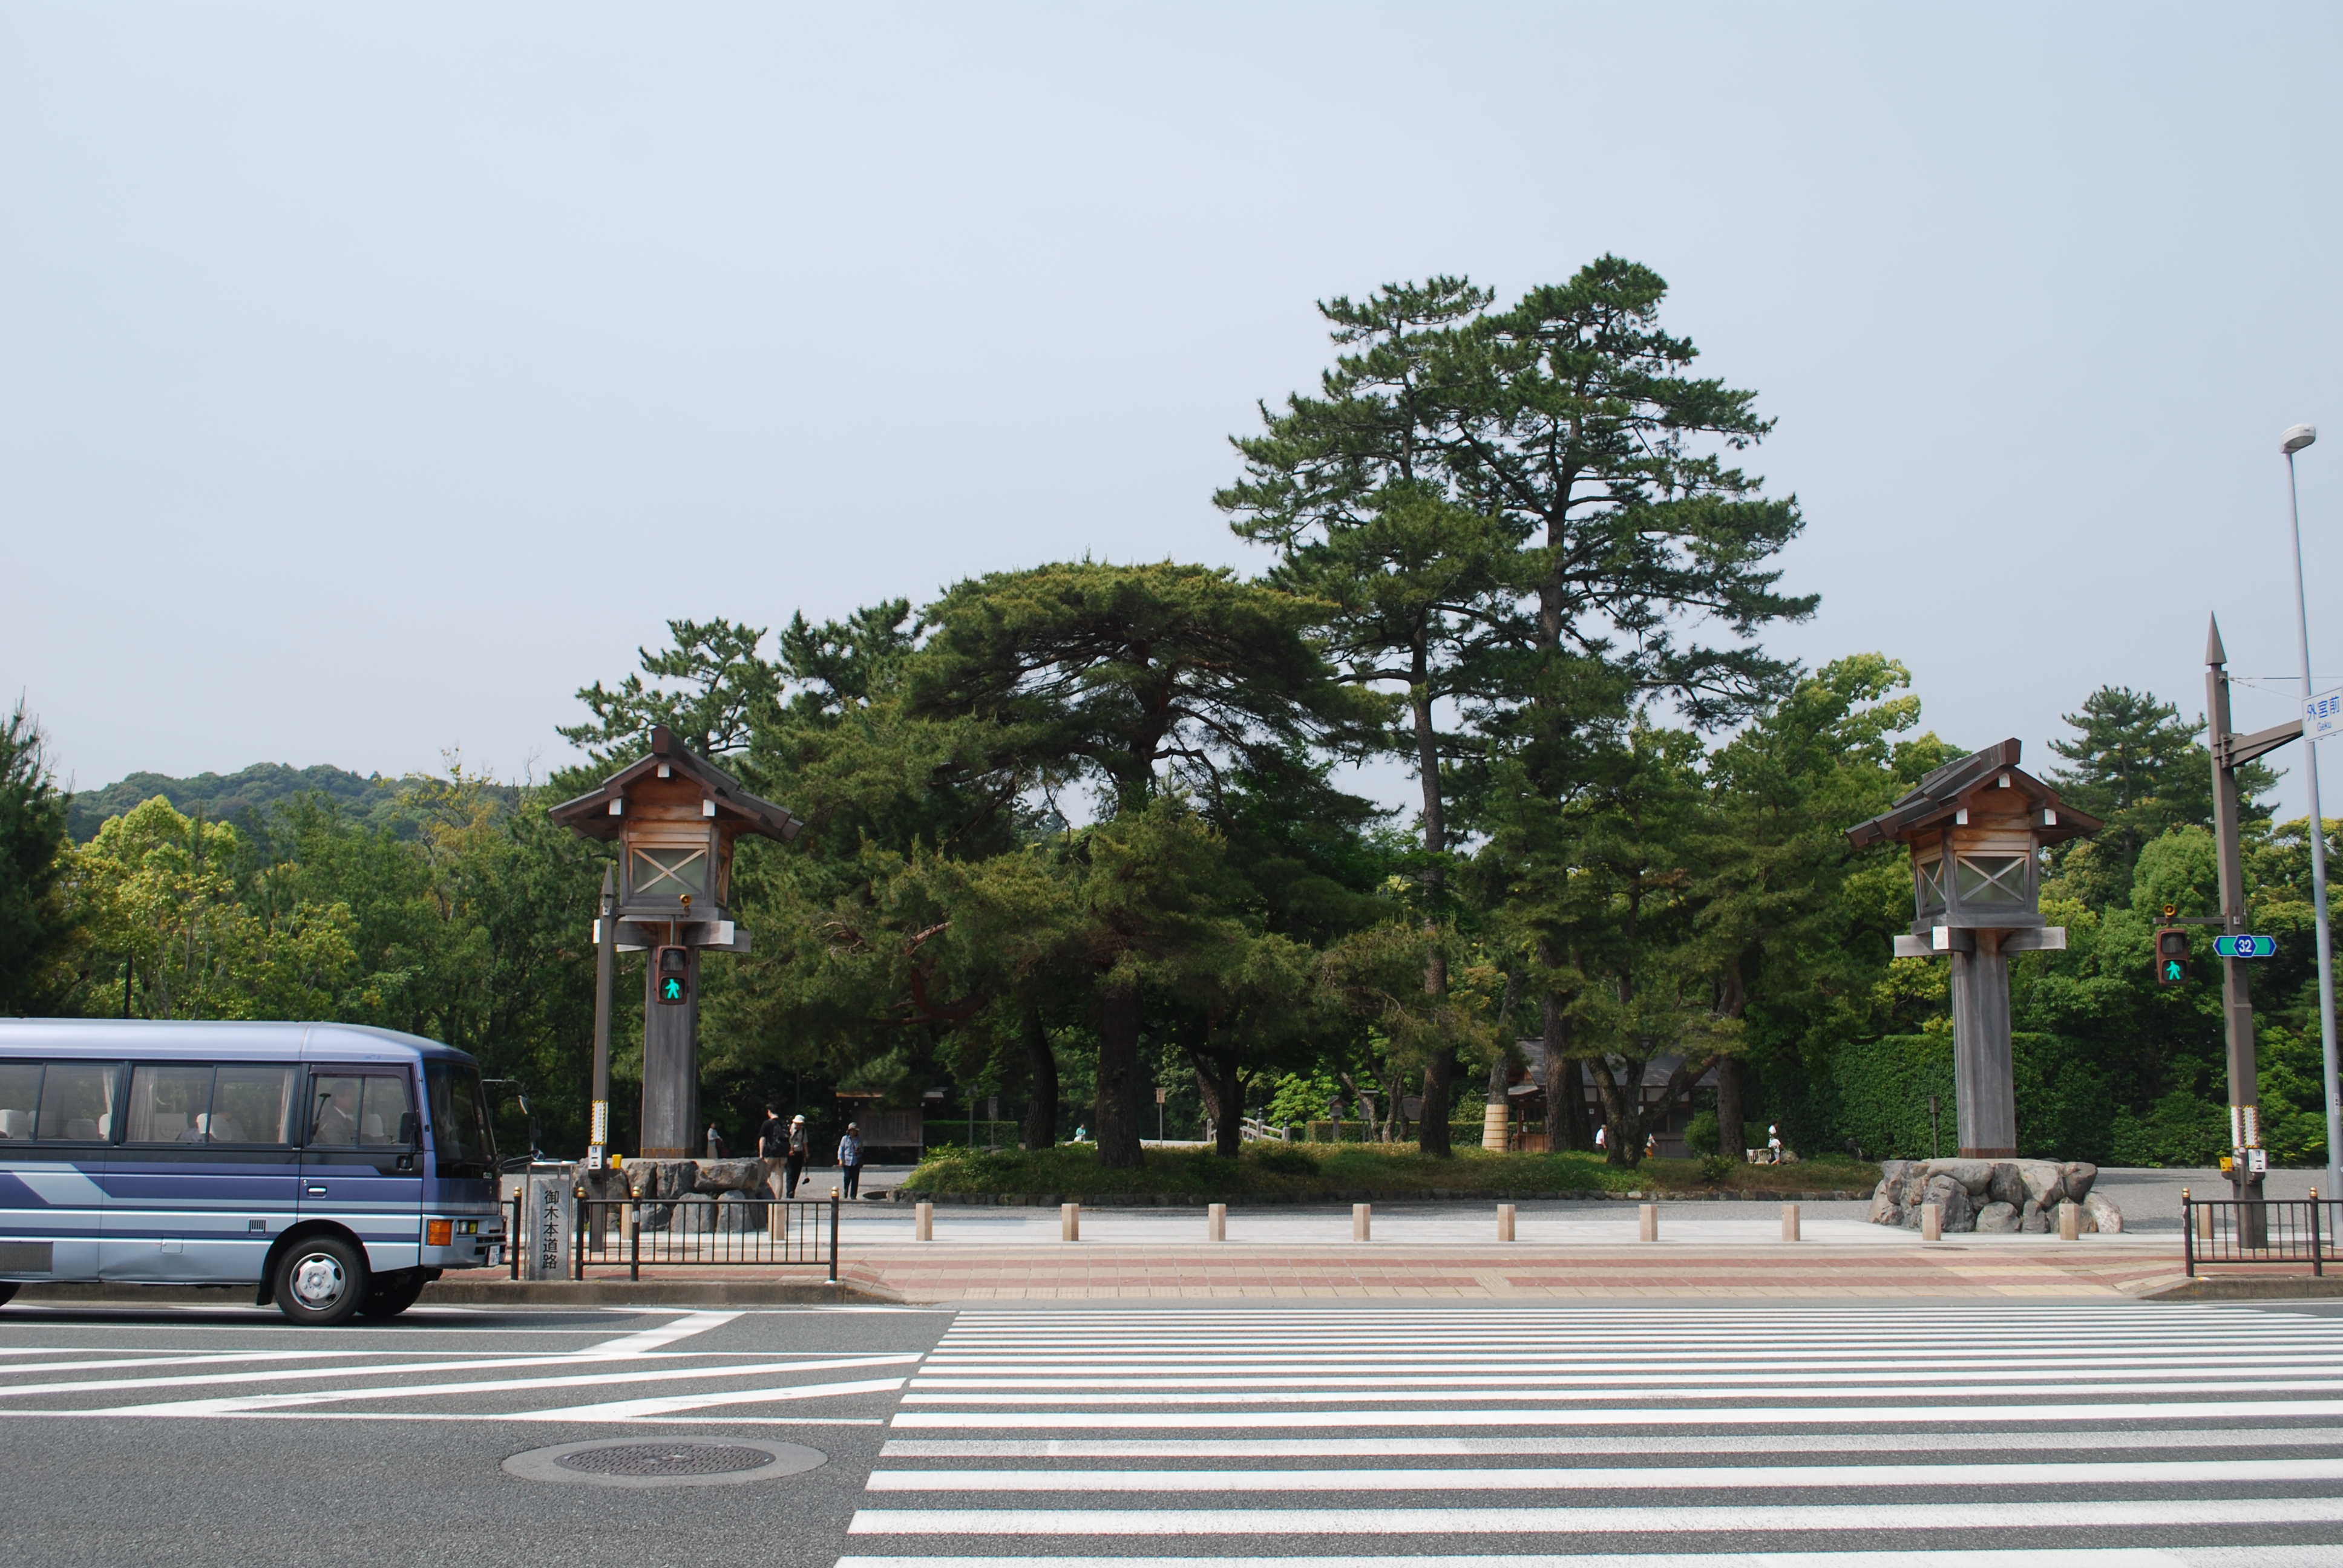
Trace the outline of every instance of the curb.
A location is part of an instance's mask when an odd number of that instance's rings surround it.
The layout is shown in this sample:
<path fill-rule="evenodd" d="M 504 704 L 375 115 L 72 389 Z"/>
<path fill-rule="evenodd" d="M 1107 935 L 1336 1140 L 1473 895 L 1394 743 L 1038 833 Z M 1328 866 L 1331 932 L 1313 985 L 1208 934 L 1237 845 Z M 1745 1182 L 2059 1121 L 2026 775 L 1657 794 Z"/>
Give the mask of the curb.
<path fill-rule="evenodd" d="M 896 1303 L 904 1299 L 883 1286 L 729 1280 L 661 1280 L 647 1281 L 435 1282 L 422 1290 L 417 1306 L 558 1306 L 774 1305 Z M 26 1283 L 13 1300 L 24 1303 L 196 1304 L 217 1307 L 251 1305 L 256 1289 L 249 1282 L 216 1286 L 147 1286 L 98 1282 Z"/>
<path fill-rule="evenodd" d="M 2153 1285 L 2138 1292 L 2138 1299 L 2148 1301 L 2276 1301 L 2343 1298 L 2343 1277 L 2288 1275 L 2254 1277 L 2217 1274 Z"/>
<path fill-rule="evenodd" d="M 1869 1191 L 1602 1191 L 1412 1190 L 1397 1191 L 1365 1190 L 1304 1194 L 1235 1194 L 1224 1196 L 1172 1194 L 1110 1194 L 1102 1196 L 929 1192 L 889 1189 L 888 1201 L 900 1203 L 925 1201 L 942 1206 L 1022 1207 L 1053 1209 L 1071 1201 L 1095 1210 L 1203 1207 L 1224 1202 L 1232 1208 L 1300 1207 L 1363 1202 L 1392 1205 L 1544 1201 L 1584 1202 L 1691 1202 L 1703 1201 L 1813 1202 L 1868 1201 Z"/>

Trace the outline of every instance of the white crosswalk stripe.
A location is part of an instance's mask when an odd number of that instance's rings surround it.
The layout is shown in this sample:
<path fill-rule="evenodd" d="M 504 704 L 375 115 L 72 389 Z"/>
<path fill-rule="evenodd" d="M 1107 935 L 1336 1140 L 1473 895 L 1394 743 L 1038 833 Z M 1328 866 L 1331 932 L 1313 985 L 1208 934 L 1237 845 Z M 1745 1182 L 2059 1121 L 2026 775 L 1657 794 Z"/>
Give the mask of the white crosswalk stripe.
<path fill-rule="evenodd" d="M 964 1311 L 909 1383 L 838 1568 L 998 1568 L 1005 1554 L 1049 1568 L 1324 1568 L 1346 1563 L 1728 1568 L 2073 1563 L 2105 1567 L 2343 1564 L 2343 1321 L 2234 1307 L 1897 1304 L 1787 1311 L 1613 1308 L 1323 1310 L 1299 1304 L 1274 1309 Z"/>
<path fill-rule="evenodd" d="M 732 1424 L 802 1423 L 807 1402 L 898 1392 L 919 1357 L 916 1352 L 778 1356 L 716 1352 L 692 1342 L 741 1316 L 739 1312 L 687 1312 L 645 1329 L 598 1340 L 575 1350 L 521 1354 L 303 1347 L 200 1354 L 122 1347 L 99 1359 L 35 1360 L 55 1352 L 0 1345 L 0 1419 L 173 1418 L 508 1420 L 599 1423 L 655 1420 L 720 1406 Z M 628 1396 L 574 1403 L 581 1392 L 623 1390 Z"/>

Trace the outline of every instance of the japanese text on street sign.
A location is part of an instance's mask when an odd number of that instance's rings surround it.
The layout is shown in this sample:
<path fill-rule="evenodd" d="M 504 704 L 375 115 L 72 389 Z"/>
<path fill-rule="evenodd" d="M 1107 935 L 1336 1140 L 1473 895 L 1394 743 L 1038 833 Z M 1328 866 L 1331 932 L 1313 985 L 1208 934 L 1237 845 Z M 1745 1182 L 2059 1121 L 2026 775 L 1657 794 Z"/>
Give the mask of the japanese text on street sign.
<path fill-rule="evenodd" d="M 2343 688 L 2338 688 L 2303 699 L 2304 737 L 2308 740 L 2316 740 L 2333 734 L 2343 733 Z"/>
<path fill-rule="evenodd" d="M 2241 935 L 2237 936 L 2216 936 L 2214 943 L 2217 955 L 2225 958 L 2253 959 L 2274 957 L 2276 950 L 2275 938 L 2265 935 Z"/>

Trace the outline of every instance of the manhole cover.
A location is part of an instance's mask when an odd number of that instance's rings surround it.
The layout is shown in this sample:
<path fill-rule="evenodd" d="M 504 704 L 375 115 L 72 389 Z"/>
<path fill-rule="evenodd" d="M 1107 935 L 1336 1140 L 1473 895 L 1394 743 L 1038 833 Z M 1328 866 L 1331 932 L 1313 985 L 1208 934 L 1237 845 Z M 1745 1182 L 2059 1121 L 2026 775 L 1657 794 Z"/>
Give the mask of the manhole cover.
<path fill-rule="evenodd" d="M 776 1454 L 759 1448 L 687 1442 L 659 1445 L 645 1444 L 585 1449 L 558 1456 L 554 1462 L 564 1469 L 602 1475 L 638 1476 L 697 1476 L 726 1474 L 765 1468 L 776 1462 Z"/>
<path fill-rule="evenodd" d="M 719 1485 L 765 1480 L 809 1471 L 826 1462 L 826 1453 L 802 1445 L 743 1439 L 715 1442 L 681 1440 L 660 1442 L 635 1438 L 574 1442 L 525 1452 L 502 1462 L 506 1472 L 525 1479 L 626 1488 Z"/>

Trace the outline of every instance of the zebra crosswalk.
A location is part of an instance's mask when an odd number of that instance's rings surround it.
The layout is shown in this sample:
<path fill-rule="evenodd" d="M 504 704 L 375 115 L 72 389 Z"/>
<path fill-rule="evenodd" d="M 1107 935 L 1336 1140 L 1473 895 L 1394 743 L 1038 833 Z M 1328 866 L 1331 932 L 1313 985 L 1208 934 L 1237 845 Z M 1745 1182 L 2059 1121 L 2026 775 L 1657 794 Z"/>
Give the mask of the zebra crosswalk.
<path fill-rule="evenodd" d="M 400 1350 L 368 1348 L 382 1332 L 268 1331 L 301 1343 L 191 1353 L 182 1327 L 150 1331 L 173 1343 L 87 1353 L 87 1348 L 48 1350 L 33 1344 L 0 1345 L 0 1419 L 271 1419 L 617 1423 L 641 1422 L 792 1422 L 808 1403 L 890 1395 L 902 1387 L 918 1352 L 788 1354 L 713 1349 L 703 1338 L 735 1322 L 741 1312 L 673 1312 L 651 1326 L 618 1333 L 583 1333 L 584 1344 L 528 1353 L 438 1349 L 409 1339 Z M 10 1327 L 29 1335 L 38 1321 L 17 1313 Z M 463 1340 L 461 1331 L 439 1330 L 433 1341 Z"/>
<path fill-rule="evenodd" d="M 2310 1314 L 2207 1306 L 1874 1303 L 1843 1308 L 1320 1308 L 1299 1303 L 1270 1309 L 963 1311 L 909 1382 L 852 1522 L 839 1568 L 970 1568 L 1012 1557 L 1057 1568 L 1311 1564 L 1404 1557 L 1412 1564 L 1638 1564 L 1637 1568 L 2071 1563 L 2112 1568 L 2187 1563 L 2343 1564 L 2343 1322 Z"/>

